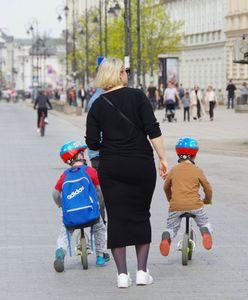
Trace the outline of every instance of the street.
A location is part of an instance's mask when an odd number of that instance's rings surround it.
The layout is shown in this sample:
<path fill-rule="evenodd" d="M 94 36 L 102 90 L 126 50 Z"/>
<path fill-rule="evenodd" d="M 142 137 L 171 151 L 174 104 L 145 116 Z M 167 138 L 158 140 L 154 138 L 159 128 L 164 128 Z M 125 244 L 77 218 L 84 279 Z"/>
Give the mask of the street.
<path fill-rule="evenodd" d="M 188 266 L 181 266 L 181 252 L 176 250 L 177 242 L 182 238 L 183 222 L 181 229 L 173 243 L 168 257 L 162 257 L 158 249 L 162 232 L 165 228 L 168 207 L 162 187 L 163 181 L 158 177 L 151 210 L 151 218 L 153 238 L 148 265 L 155 282 L 151 285 L 145 287 L 133 285 L 128 289 L 121 290 L 116 287 L 116 271 L 113 259 L 104 267 L 95 267 L 95 254 L 89 255 L 89 270 L 83 271 L 79 257 L 75 255 L 71 258 L 67 252 L 64 273 L 56 273 L 53 266 L 55 247 L 60 225 L 60 211 L 54 203 L 51 196 L 54 185 L 66 166 L 59 157 L 59 151 L 62 144 L 73 139 L 83 139 L 85 132 L 85 116 L 67 116 L 54 111 L 49 112 L 49 124 L 46 129 L 46 136 L 41 138 L 36 131 L 36 112 L 26 103 L 10 103 L 0 102 L 1 171 L 0 188 L 1 201 L 0 220 L 0 299 L 44 300 L 69 299 L 155 299 L 159 300 L 204 299 L 235 300 L 248 299 L 248 237 L 247 233 L 248 223 L 247 185 L 248 171 L 248 136 L 247 132 L 248 114 L 237 114 L 223 107 L 217 107 L 215 114 L 215 121 L 210 122 L 206 116 L 202 122 L 182 122 L 182 109 L 177 111 L 177 123 L 160 123 L 163 132 L 170 166 L 176 165 L 177 159 L 174 149 L 177 139 L 181 136 L 193 136 L 199 140 L 200 149 L 196 162 L 204 171 L 213 187 L 213 205 L 205 207 L 214 230 L 214 247 L 210 252 L 203 249 L 199 232 L 195 225 L 197 237 L 197 246 L 193 255 L 193 259 Z M 134 247 L 128 247 L 128 268 L 132 278 L 135 282 L 136 261 Z M 163 110 L 156 112 L 159 122 L 163 120 Z"/>

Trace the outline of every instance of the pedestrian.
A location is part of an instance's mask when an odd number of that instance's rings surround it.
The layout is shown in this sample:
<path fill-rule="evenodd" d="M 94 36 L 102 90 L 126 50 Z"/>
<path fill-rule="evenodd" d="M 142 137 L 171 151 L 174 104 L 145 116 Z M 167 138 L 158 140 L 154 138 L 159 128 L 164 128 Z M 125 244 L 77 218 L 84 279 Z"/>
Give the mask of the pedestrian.
<path fill-rule="evenodd" d="M 107 211 L 108 221 L 108 235 L 107 246 L 111 249 L 117 268 L 117 286 L 122 289 L 131 286 L 131 279 L 127 270 L 126 255 L 126 246 L 135 245 L 137 257 L 137 263 L 136 284 L 149 285 L 154 281 L 147 268 L 147 262 L 151 240 L 150 205 L 156 182 L 156 171 L 151 143 L 159 157 L 159 166 L 160 176 L 165 176 L 168 168 L 160 129 L 149 101 L 144 93 L 138 89 L 128 88 L 128 77 L 122 61 L 116 58 L 107 58 L 100 64 L 94 84 L 106 91 L 93 104 L 87 116 L 86 131 L 86 143 L 91 150 L 100 150 L 99 178 Z M 151 145 L 147 137 L 149 135 Z"/>
<path fill-rule="evenodd" d="M 61 103 L 64 103 L 62 104 L 66 103 L 66 93 L 63 88 L 62 88 L 60 92 L 60 99 Z"/>
<path fill-rule="evenodd" d="M 242 86 L 240 88 L 240 93 L 242 101 L 242 104 L 247 104 L 248 92 L 248 90 L 246 82 L 243 82 Z"/>
<path fill-rule="evenodd" d="M 45 91 L 41 90 L 38 94 L 38 95 L 35 101 L 33 109 L 34 108 L 35 110 L 38 105 L 37 116 L 37 132 L 40 132 L 40 120 L 43 112 L 45 115 L 45 121 L 48 125 L 48 108 L 52 109 L 52 105 L 50 102 L 48 97 L 46 96 Z"/>
<path fill-rule="evenodd" d="M 147 89 L 147 93 L 146 94 L 149 100 L 154 111 L 155 111 L 157 105 L 158 95 L 157 87 L 155 85 L 154 87 L 154 82 L 152 81 L 151 80 L 150 84 Z"/>
<path fill-rule="evenodd" d="M 172 80 L 168 82 L 168 85 L 164 92 L 164 96 L 165 112 L 165 116 L 164 120 L 166 120 L 166 117 L 171 123 L 171 119 L 174 119 L 175 115 L 175 109 L 177 101 L 179 104 L 180 100 L 176 87 L 175 89 L 174 81 L 172 81 Z M 169 115 L 169 119 L 168 117 Z"/>
<path fill-rule="evenodd" d="M 91 166 L 97 170 L 98 173 L 99 161 L 99 152 L 98 150 L 94 150 L 88 149 L 88 156 L 90 160 L 91 164 Z M 99 97 L 104 91 L 102 88 L 98 87 L 95 90 L 94 94 L 89 98 L 87 105 L 87 111 L 88 113 L 90 109 L 93 104 Z M 106 224 L 105 209 L 104 199 L 102 198 L 99 204 L 100 204 L 100 208 L 101 214 L 104 224 Z M 97 59 L 97 63 L 98 63 L 96 70 L 96 74 L 99 66 L 105 58 L 106 57 L 100 57 L 102 58 L 101 60 Z"/>
<path fill-rule="evenodd" d="M 206 204 L 211 204 L 212 198 L 212 189 L 210 184 L 201 169 L 195 165 L 195 158 L 199 148 L 197 141 L 192 138 L 180 138 L 176 146 L 176 151 L 179 157 L 179 163 L 171 169 L 164 183 L 164 189 L 169 205 L 169 212 L 167 220 L 167 227 L 162 236 L 162 240 L 160 244 L 160 251 L 163 256 L 167 256 L 169 253 L 172 239 L 175 237 L 180 228 L 181 220 L 181 214 L 188 213 L 195 215 L 194 219 L 198 226 L 202 235 L 202 240 L 204 248 L 208 250 L 212 248 L 212 229 L 203 206 Z M 202 185 L 205 195 L 204 199 L 201 199 L 199 192 L 200 185 L 201 187 Z"/>
<path fill-rule="evenodd" d="M 198 85 L 194 85 L 193 91 L 192 89 L 190 96 L 191 108 L 191 113 L 194 120 L 201 120 L 202 114 L 206 113 L 205 112 L 202 103 L 203 98 L 202 93 Z"/>
<path fill-rule="evenodd" d="M 178 91 L 179 96 L 180 100 L 182 100 L 185 94 L 185 91 L 182 84 L 180 84 Z"/>
<path fill-rule="evenodd" d="M 206 96 L 205 98 L 207 103 L 209 103 L 209 113 L 210 121 L 213 121 L 214 119 L 214 110 L 216 103 L 216 95 L 214 90 L 212 86 L 210 85 L 209 84 L 207 91 Z"/>
<path fill-rule="evenodd" d="M 78 96 L 81 101 L 81 107 L 84 108 L 84 101 L 86 97 L 86 93 L 83 85 L 81 85 L 79 90 L 78 91 Z"/>
<path fill-rule="evenodd" d="M 55 189 L 52 194 L 54 201 L 60 209 L 62 205 L 61 200 L 63 198 L 63 194 L 67 191 L 64 189 L 65 183 L 73 184 L 73 190 L 79 191 L 78 187 L 78 183 L 84 177 L 89 183 L 89 185 L 93 183 L 96 191 L 98 200 L 101 196 L 101 191 L 96 170 L 87 166 L 86 161 L 84 158 L 84 152 L 88 145 L 76 141 L 72 141 L 61 146 L 60 157 L 65 163 L 70 165 L 70 168 L 65 172 L 63 172 L 55 186 Z M 105 237 L 106 229 L 101 217 L 98 222 L 93 225 L 93 230 L 96 253 L 96 266 L 103 266 L 110 259 L 109 255 L 106 251 L 106 242 Z M 64 259 L 68 248 L 70 244 L 69 239 L 75 230 L 71 228 L 67 229 L 63 223 L 57 241 L 57 245 L 55 255 L 54 267 L 57 272 L 64 272 Z M 84 196 L 83 191 L 88 187 L 83 185 L 81 189 L 81 202 Z M 69 173 L 74 173 L 75 178 L 66 179 Z M 89 178 L 85 178 L 84 169 Z M 75 220 L 78 220 L 79 217 L 76 216 Z M 86 207 L 85 205 L 85 212 L 87 212 Z M 76 193 L 73 197 L 76 197 Z M 92 204 L 93 200 L 91 200 Z"/>
<path fill-rule="evenodd" d="M 182 99 L 181 100 L 182 103 L 184 108 L 184 123 L 186 120 L 186 114 L 187 116 L 187 120 L 190 121 L 190 97 L 189 92 L 186 92 Z"/>
<path fill-rule="evenodd" d="M 158 89 L 158 94 L 159 98 L 158 103 L 158 109 L 163 108 L 164 106 L 164 84 L 162 83 L 160 83 Z"/>
<path fill-rule="evenodd" d="M 226 89 L 228 92 L 228 103 L 227 108 L 228 110 L 231 106 L 232 110 L 234 108 L 234 104 L 235 94 L 236 86 L 232 83 L 232 79 L 230 79 L 228 84 L 226 88 Z"/>
<path fill-rule="evenodd" d="M 76 106 L 76 93 L 74 87 L 72 86 L 69 91 L 69 103 L 70 107 L 72 105 Z"/>

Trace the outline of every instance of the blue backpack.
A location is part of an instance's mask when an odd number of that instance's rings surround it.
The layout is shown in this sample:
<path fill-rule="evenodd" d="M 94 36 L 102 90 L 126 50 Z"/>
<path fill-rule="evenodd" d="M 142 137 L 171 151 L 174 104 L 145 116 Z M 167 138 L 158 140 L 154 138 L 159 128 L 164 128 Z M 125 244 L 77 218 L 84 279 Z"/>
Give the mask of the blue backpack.
<path fill-rule="evenodd" d="M 62 200 L 63 222 L 67 229 L 78 228 L 87 224 L 98 220 L 100 216 L 99 206 L 96 193 L 93 182 L 89 176 L 86 171 L 87 166 L 84 165 L 80 166 L 74 167 L 65 171 L 66 176 L 62 188 Z"/>

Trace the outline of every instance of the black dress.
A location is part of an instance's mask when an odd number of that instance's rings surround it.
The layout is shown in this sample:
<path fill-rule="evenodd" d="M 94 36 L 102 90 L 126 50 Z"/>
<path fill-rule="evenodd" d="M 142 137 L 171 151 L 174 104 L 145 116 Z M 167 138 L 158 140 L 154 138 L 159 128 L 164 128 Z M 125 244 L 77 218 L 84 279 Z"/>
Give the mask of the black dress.
<path fill-rule="evenodd" d="M 87 116 L 86 143 L 91 150 L 100 150 L 99 179 L 103 194 L 108 216 L 108 248 L 115 248 L 131 245 L 146 244 L 151 242 L 150 207 L 152 196 L 155 188 L 156 178 L 156 170 L 153 155 L 153 151 L 147 136 L 151 139 L 161 136 L 161 132 L 148 99 L 142 91 L 126 87 L 103 94 L 110 101 L 136 125 L 135 127 L 126 120 L 108 103 L 100 96 L 93 104 Z"/>

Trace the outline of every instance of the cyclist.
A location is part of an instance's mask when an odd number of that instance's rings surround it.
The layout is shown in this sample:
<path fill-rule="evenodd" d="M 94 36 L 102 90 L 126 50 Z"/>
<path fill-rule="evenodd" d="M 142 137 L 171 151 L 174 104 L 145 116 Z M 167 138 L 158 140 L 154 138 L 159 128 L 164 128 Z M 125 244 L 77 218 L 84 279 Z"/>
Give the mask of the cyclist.
<path fill-rule="evenodd" d="M 87 145 L 76 141 L 72 141 L 65 144 L 61 147 L 60 156 L 63 161 L 68 164 L 72 167 L 78 167 L 84 164 L 86 165 L 86 161 L 84 158 L 84 152 L 87 148 Z M 96 266 L 102 266 L 111 259 L 106 251 L 106 242 L 105 238 L 106 228 L 103 222 L 101 217 L 99 222 L 93 225 L 93 229 L 94 239 L 96 251 Z M 59 236 L 57 240 L 57 247 L 55 255 L 54 267 L 57 272 L 64 272 L 64 259 L 68 246 L 68 242 L 66 230 L 65 226 L 62 224 L 61 230 Z M 61 197 L 62 187 L 67 174 L 63 173 L 60 177 L 56 185 L 52 195 L 54 200 L 58 207 L 61 207 Z M 98 178 L 97 171 L 93 168 L 87 166 L 86 171 L 91 178 L 96 190 L 98 199 L 102 196 Z M 73 230 L 69 232 L 72 234 Z"/>
<path fill-rule="evenodd" d="M 205 211 L 203 207 L 206 204 L 211 204 L 212 196 L 212 189 L 210 184 L 200 168 L 196 166 L 194 161 L 199 148 L 197 141 L 192 138 L 180 138 L 176 146 L 176 151 L 179 157 L 179 164 L 173 167 L 167 176 L 164 185 L 164 189 L 167 199 L 169 202 L 169 214 L 167 220 L 167 226 L 166 231 L 163 232 L 162 236 L 162 240 L 160 244 L 160 251 L 163 256 L 167 256 L 169 254 L 171 241 L 176 235 L 180 227 L 181 221 L 181 215 L 187 212 L 196 215 L 194 219 L 198 226 L 202 235 L 202 240 L 204 248 L 208 250 L 212 248 L 212 229 Z M 199 193 L 200 186 L 202 186 L 205 194 L 205 198 L 201 200 Z"/>
<path fill-rule="evenodd" d="M 48 123 L 47 119 L 48 113 L 48 106 L 51 110 L 52 108 L 52 106 L 45 92 L 41 90 L 38 95 L 37 97 L 33 108 L 34 108 L 35 110 L 38 105 L 37 118 L 37 132 L 41 131 L 40 130 L 39 126 L 40 122 L 40 118 L 41 118 L 43 112 L 45 114 L 46 122 L 47 123 Z"/>

